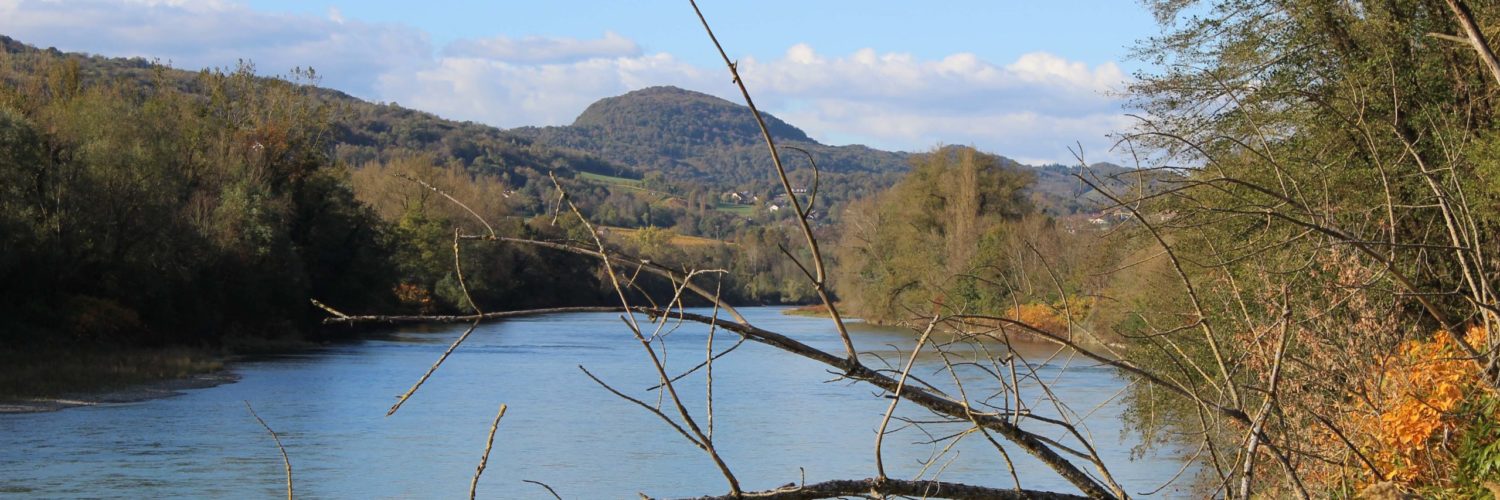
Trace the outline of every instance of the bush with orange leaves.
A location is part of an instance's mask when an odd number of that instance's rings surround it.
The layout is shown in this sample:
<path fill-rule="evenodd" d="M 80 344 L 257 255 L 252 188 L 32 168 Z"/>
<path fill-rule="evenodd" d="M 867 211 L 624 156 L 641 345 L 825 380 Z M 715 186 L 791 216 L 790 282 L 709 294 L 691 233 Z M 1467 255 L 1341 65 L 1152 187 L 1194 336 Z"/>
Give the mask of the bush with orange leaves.
<path fill-rule="evenodd" d="M 429 290 L 422 286 L 410 283 L 401 283 L 392 290 L 394 294 L 402 306 L 415 309 L 422 314 L 430 314 L 436 308 L 431 294 Z"/>
<path fill-rule="evenodd" d="M 1386 474 L 1385 478 L 1367 478 L 1373 481 L 1386 480 L 1417 488 L 1444 488 L 1450 486 L 1461 456 L 1454 449 L 1477 420 L 1495 420 L 1496 415 L 1473 415 L 1460 409 L 1487 406 L 1474 404 L 1482 398 L 1494 396 L 1493 390 L 1482 382 L 1479 366 L 1459 349 L 1452 337 L 1444 332 L 1437 332 L 1431 339 L 1404 341 L 1396 354 L 1389 356 L 1382 371 L 1362 384 L 1369 404 L 1363 412 L 1351 412 L 1347 418 L 1348 430 L 1368 450 L 1369 458 Z M 1472 345 L 1486 346 L 1486 329 L 1471 326 L 1464 339 Z"/>
<path fill-rule="evenodd" d="M 1081 322 L 1093 304 L 1092 298 L 1069 297 L 1065 300 L 1050 304 L 1034 302 L 1022 304 L 1011 308 L 1006 314 L 1006 318 L 1011 318 L 1042 330 L 1059 335 L 1066 335 L 1069 330 L 1068 315 L 1072 315 L 1074 323 Z"/>

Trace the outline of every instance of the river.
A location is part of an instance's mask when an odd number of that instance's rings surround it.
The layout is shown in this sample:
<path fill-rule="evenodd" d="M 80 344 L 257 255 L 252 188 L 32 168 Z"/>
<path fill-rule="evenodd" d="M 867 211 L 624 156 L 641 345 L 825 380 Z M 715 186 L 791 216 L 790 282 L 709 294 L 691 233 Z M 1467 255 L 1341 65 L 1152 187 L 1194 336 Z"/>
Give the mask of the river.
<path fill-rule="evenodd" d="M 727 485 L 708 457 L 650 413 L 603 390 L 576 368 L 581 364 L 618 389 L 646 400 L 656 376 L 642 349 L 613 313 L 538 316 L 482 325 L 397 415 L 386 417 L 385 411 L 465 328 L 461 325 L 411 328 L 296 354 L 231 364 L 240 381 L 144 402 L 72 408 L 50 413 L 0 415 L 0 496 L 132 498 L 271 498 L 285 495 L 282 459 L 270 437 L 245 408 L 247 400 L 280 436 L 292 463 L 299 498 L 454 498 L 465 496 L 498 405 L 508 404 L 478 493 L 486 498 L 551 498 L 534 480 L 549 484 L 565 499 L 635 498 L 638 491 L 657 497 L 723 494 Z M 888 403 L 868 386 L 839 381 L 823 366 L 749 341 L 714 364 L 715 443 L 746 490 L 766 489 L 792 482 L 873 477 L 873 437 Z M 1115 371 L 1060 354 L 1038 372 L 1077 413 L 1089 413 L 1087 428 L 1115 477 L 1133 493 L 1156 489 L 1182 466 L 1181 450 L 1167 449 L 1131 461 L 1132 435 L 1122 431 L 1120 393 L 1126 383 Z M 925 477 L 1009 487 L 1013 484 L 996 450 L 979 435 L 971 435 L 937 460 L 929 459 L 941 446 L 921 443 L 964 428 L 950 425 L 904 429 L 885 438 L 885 464 L 892 477 L 912 478 L 930 461 Z M 781 315 L 779 307 L 742 310 L 752 322 L 837 354 L 842 347 L 827 319 Z M 855 345 L 894 360 L 916 342 L 911 331 L 854 325 Z M 708 328 L 686 324 L 669 335 L 668 365 L 681 370 L 702 361 Z M 1014 446 L 1007 446 L 1025 488 L 1076 491 Z M 681 380 L 681 393 L 701 419 L 704 387 L 701 375 Z M 948 379 L 937 356 L 922 356 L 914 373 L 936 384 Z M 1017 352 L 1036 362 L 1056 352 L 1051 346 L 1025 345 Z M 963 370 L 971 394 L 983 388 L 982 372 Z M 737 337 L 719 331 L 715 347 L 729 347 Z M 905 403 L 897 415 L 920 417 L 922 410 Z M 1034 404 L 1041 392 L 1032 388 L 1026 398 Z"/>

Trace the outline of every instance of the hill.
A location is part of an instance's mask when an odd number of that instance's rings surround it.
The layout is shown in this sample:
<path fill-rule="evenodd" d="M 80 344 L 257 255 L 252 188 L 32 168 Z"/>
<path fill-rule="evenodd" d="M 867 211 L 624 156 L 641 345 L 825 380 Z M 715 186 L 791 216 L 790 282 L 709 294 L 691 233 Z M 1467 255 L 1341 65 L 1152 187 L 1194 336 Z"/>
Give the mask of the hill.
<path fill-rule="evenodd" d="M 652 87 L 597 101 L 582 112 L 571 125 L 504 129 L 472 122 L 451 120 L 391 103 L 368 102 L 333 89 L 316 86 L 317 78 L 310 73 L 292 75 L 313 97 L 333 105 L 331 155 L 344 164 L 354 166 L 410 155 L 426 155 L 441 163 L 457 163 L 472 172 L 493 175 L 525 194 L 518 209 L 531 213 L 543 211 L 548 171 L 565 178 L 583 179 L 582 172 L 615 178 L 640 179 L 653 172 L 674 191 L 711 193 L 732 190 L 772 196 L 781 190 L 775 182 L 759 129 L 745 106 L 703 93 L 672 87 Z M 820 195 L 832 215 L 844 204 L 890 187 L 909 169 L 910 153 L 879 150 L 859 145 L 833 146 L 819 143 L 795 126 L 767 113 L 765 122 L 780 145 L 805 149 L 816 160 L 822 175 Z M 165 84 L 187 93 L 203 93 L 199 83 L 201 72 L 167 68 L 142 58 L 113 58 L 40 49 L 0 34 L 0 53 L 12 69 L 2 83 L 12 88 L 32 84 L 18 79 L 19 74 L 41 79 L 34 64 L 45 57 L 66 57 L 78 62 L 77 75 L 81 83 L 119 82 L 123 87 L 145 91 Z M 1026 190 L 1034 206 L 1048 214 L 1066 215 L 1097 210 L 1104 198 L 1072 175 L 1078 168 L 1052 165 L 1033 168 L 1036 182 Z M 1126 189 L 1134 182 L 1121 176 L 1128 168 L 1098 163 L 1093 171 L 1109 189 Z M 813 178 L 802 155 L 787 150 L 785 157 L 795 184 L 810 187 Z M 1028 168 L 1008 158 L 998 157 L 1007 167 Z"/>
<path fill-rule="evenodd" d="M 316 75 L 309 71 L 289 75 L 292 81 L 300 83 L 303 90 L 319 101 L 331 105 L 331 153 L 335 159 L 352 166 L 361 166 L 370 161 L 385 160 L 404 155 L 426 155 L 441 163 L 457 162 L 474 172 L 495 175 L 518 190 L 538 181 L 550 190 L 550 183 L 545 182 L 546 171 L 554 171 L 559 177 L 570 178 L 582 172 L 639 178 L 641 173 L 586 153 L 542 145 L 532 139 L 487 125 L 444 119 L 430 113 L 404 108 L 394 103 L 371 103 L 336 90 L 317 86 Z M 130 93 L 148 94 L 161 87 L 170 87 L 182 92 L 208 98 L 199 77 L 210 70 L 190 71 L 170 68 L 143 58 L 115 58 L 84 54 L 65 53 L 53 48 L 43 50 L 0 34 L 0 56 L 8 70 L 0 76 L 0 83 L 11 88 L 23 88 L 56 75 L 42 75 L 42 60 L 64 58 L 77 64 L 72 71 L 79 85 L 114 84 Z"/>
<path fill-rule="evenodd" d="M 1130 199 L 1142 192 L 1157 192 L 1174 175 L 1163 171 L 1142 171 L 1105 162 L 1091 164 L 1086 170 L 1076 166 L 1052 164 L 1032 168 L 1035 180 L 1025 191 L 1032 204 L 1039 210 L 1049 215 L 1058 216 L 1097 212 L 1112 205 L 1112 201 L 1089 184 L 1094 184 L 1122 199 Z M 1078 177 L 1088 178 L 1088 184 Z"/>
<path fill-rule="evenodd" d="M 511 128 L 510 133 L 556 148 L 581 151 L 622 164 L 622 169 L 659 172 L 676 182 L 698 182 L 725 189 L 747 189 L 754 192 L 777 191 L 760 130 L 745 106 L 703 93 L 663 85 L 639 90 L 597 101 L 584 110 L 570 126 Z M 870 195 L 893 185 L 910 167 L 911 153 L 878 150 L 860 145 L 832 146 L 818 143 L 799 128 L 771 114 L 763 113 L 768 127 L 779 145 L 804 149 L 812 155 L 824 177 L 824 192 L 834 205 Z M 996 154 L 997 161 L 1006 168 L 1029 170 L 1036 181 L 1025 190 L 1032 204 L 1045 213 L 1061 216 L 1094 211 L 1108 204 L 1106 198 L 1073 175 L 1081 169 L 1062 165 L 1028 166 Z M 1091 165 L 1090 179 L 1111 190 L 1130 189 L 1136 181 L 1123 174 L 1134 170 L 1107 163 Z M 802 155 L 789 151 L 785 157 L 799 185 L 810 182 Z"/>
<path fill-rule="evenodd" d="M 771 180 L 770 160 L 759 129 L 747 107 L 709 95 L 673 87 L 652 87 L 600 100 L 591 105 L 569 126 L 516 128 L 509 132 L 552 146 L 580 150 L 644 171 L 656 171 L 678 179 L 694 179 L 727 187 L 747 185 Z M 904 172 L 908 167 L 906 153 L 883 151 L 863 146 L 831 146 L 818 143 L 797 127 L 767 113 L 765 117 L 769 129 L 780 145 L 801 148 L 813 154 L 822 172 L 838 174 L 863 173 L 878 174 Z M 787 156 L 788 161 L 801 159 Z"/>

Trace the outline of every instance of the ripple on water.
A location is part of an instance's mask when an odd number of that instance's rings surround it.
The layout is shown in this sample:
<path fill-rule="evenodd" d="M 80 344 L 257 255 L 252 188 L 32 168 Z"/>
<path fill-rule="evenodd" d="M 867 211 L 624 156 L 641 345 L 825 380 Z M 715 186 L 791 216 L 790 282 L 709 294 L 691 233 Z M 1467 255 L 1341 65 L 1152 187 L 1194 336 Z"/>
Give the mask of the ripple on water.
<path fill-rule="evenodd" d="M 604 391 L 576 369 L 580 363 L 615 387 L 654 404 L 657 395 L 643 391 L 658 380 L 638 344 L 612 313 L 559 315 L 482 325 L 458 352 L 396 416 L 385 417 L 385 409 L 418 378 L 467 325 L 398 331 L 372 340 L 332 346 L 296 355 L 253 359 L 231 366 L 243 378 L 239 382 L 140 403 L 71 409 L 53 413 L 0 415 L 0 495 L 24 497 L 168 497 L 209 498 L 277 496 L 285 485 L 280 455 L 264 429 L 244 410 L 247 400 L 280 436 L 297 472 L 298 489 L 320 498 L 461 497 L 466 490 L 498 404 L 510 405 L 497 435 L 482 489 L 530 496 L 539 490 L 521 479 L 545 481 L 570 498 L 622 498 L 641 492 L 664 496 L 722 492 L 724 483 L 704 455 L 653 415 Z M 799 480 L 804 467 L 809 481 L 871 476 L 874 429 L 889 402 L 866 386 L 833 381 L 827 368 L 752 342 L 715 363 L 715 441 L 746 487 L 767 488 Z M 1126 488 L 1150 489 L 1176 472 L 1184 452 L 1172 449 L 1130 462 L 1128 445 L 1114 446 L 1122 410 L 1117 401 L 1102 405 L 1089 422 L 1117 475 L 1139 481 Z M 1113 397 L 1125 383 L 1110 369 L 1075 359 L 1053 388 L 1081 412 Z M 992 447 L 978 437 L 957 445 L 958 459 L 944 471 L 944 479 L 1010 486 Z M 834 353 L 843 349 L 826 320 L 785 316 L 772 307 L 741 310 L 752 320 Z M 932 438 L 916 429 L 903 429 L 886 439 L 886 463 L 895 476 L 910 477 L 930 458 L 934 446 L 910 444 Z M 679 370 L 701 362 L 707 330 L 686 325 L 667 338 L 669 366 Z M 855 343 L 869 349 L 895 342 L 884 354 L 894 361 L 911 348 L 911 333 L 896 329 L 859 327 Z M 1015 453 L 1029 488 L 1070 490 L 1054 475 Z M 686 405 L 702 418 L 704 381 L 701 372 L 683 380 L 678 389 Z M 947 376 L 930 376 L 943 365 L 940 357 L 922 356 L 917 370 L 927 381 L 944 385 Z M 1040 362 L 1056 350 L 1042 347 L 1026 354 L 1029 361 Z M 962 426 L 930 426 L 935 437 L 961 430 Z M 1054 365 L 1037 370 L 1046 381 L 1060 375 Z M 963 369 L 965 380 L 987 376 L 983 370 Z M 719 335 L 715 347 L 732 346 L 733 335 Z M 904 404 L 898 414 L 914 416 L 921 410 Z M 975 391 L 987 386 L 971 379 Z"/>

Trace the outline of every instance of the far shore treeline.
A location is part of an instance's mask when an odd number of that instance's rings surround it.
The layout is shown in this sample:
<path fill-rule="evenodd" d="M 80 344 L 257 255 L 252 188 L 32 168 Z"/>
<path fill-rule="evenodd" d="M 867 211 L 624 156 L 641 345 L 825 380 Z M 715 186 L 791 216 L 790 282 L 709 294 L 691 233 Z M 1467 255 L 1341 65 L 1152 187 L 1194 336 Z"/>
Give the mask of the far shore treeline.
<path fill-rule="evenodd" d="M 569 126 L 501 130 L 323 90 L 310 69 L 267 79 L 246 62 L 231 70 L 179 71 L 140 59 L 115 59 L 41 50 L 0 35 L 0 398 L 53 394 L 134 373 L 160 378 L 213 367 L 159 358 L 181 350 L 205 356 L 295 346 L 330 334 L 311 298 L 351 314 L 439 314 L 471 311 L 455 272 L 455 234 L 490 230 L 430 186 L 463 201 L 501 236 L 591 246 L 598 237 L 617 255 L 674 269 L 723 270 L 696 282 L 734 305 L 819 303 L 810 241 L 818 240 L 833 297 L 801 312 L 851 317 L 931 333 L 943 322 L 942 360 L 991 374 L 1003 389 L 972 408 L 962 385 L 950 411 L 927 408 L 981 428 L 1019 430 L 1026 368 L 1056 361 L 1081 370 L 1113 370 L 1132 381 L 1120 394 L 1135 453 L 1153 453 L 1172 443 L 1198 449 L 1181 475 L 1195 496 L 1239 498 L 1366 497 L 1481 498 L 1500 487 L 1500 209 L 1500 70 L 1492 35 L 1500 4 L 1473 1 L 1285 2 L 1148 0 L 1162 32 L 1135 47 L 1148 67 L 1127 83 L 1126 96 L 1140 121 L 1116 137 L 1135 165 L 1030 166 L 959 144 L 911 154 L 820 144 L 791 124 L 766 115 L 790 172 L 775 179 L 760 131 L 745 108 L 706 94 L 668 87 L 649 88 L 598 101 Z M 474 241 L 462 246 L 463 281 L 484 311 L 618 303 L 594 259 L 508 242 Z M 1053 341 L 1056 355 L 1031 361 L 998 344 L 1020 338 Z M 646 278 L 629 281 L 636 305 L 671 295 L 672 283 Z M 849 346 L 834 380 L 853 382 L 866 355 Z M 133 372 L 109 356 L 134 350 L 165 369 Z M 1084 491 L 1103 485 L 1059 458 L 1052 466 Z M 563 213 L 554 179 L 598 231 Z M 1024 449 L 1082 453 L 1005 435 Z M 808 208 L 804 233 L 793 201 Z"/>
<path fill-rule="evenodd" d="M 601 228 L 604 239 L 625 252 L 682 267 L 727 269 L 718 288 L 726 300 L 739 304 L 810 303 L 816 295 L 785 251 L 806 258 L 791 228 L 788 201 L 764 171 L 754 171 L 758 133 L 733 120 L 750 120 L 740 106 L 681 89 L 653 88 L 600 102 L 570 127 L 505 131 L 470 123 L 453 122 L 390 104 L 371 104 L 318 86 L 315 72 L 301 69 L 281 78 L 260 77 L 248 62 L 230 70 L 180 71 L 140 59 L 117 59 L 40 50 L 4 37 L 0 61 L 0 265 L 0 316 L 9 327 L 0 332 L 5 350 L 175 346 L 205 347 L 315 337 L 325 313 L 309 303 L 313 298 L 347 312 L 449 313 L 467 310 L 453 270 L 452 232 L 478 233 L 484 228 L 467 212 L 411 179 L 418 179 L 463 200 L 505 236 L 589 243 L 592 239 L 576 220 L 552 217 L 555 176 Z M 793 172 L 821 235 L 836 243 L 846 220 L 910 218 L 874 233 L 848 232 L 837 253 L 853 264 L 837 282 L 869 281 L 874 287 L 850 287 L 853 311 L 877 321 L 896 317 L 903 309 L 872 298 L 886 294 L 914 305 L 933 297 L 889 293 L 952 270 L 924 265 L 936 256 L 924 254 L 954 231 L 998 245 L 997 223 L 1031 217 L 1030 226 L 1047 225 L 1048 215 L 1082 211 L 1062 166 L 1035 169 L 959 146 L 916 155 L 818 144 L 779 120 L 791 143 L 828 157 L 818 178 L 804 165 Z M 491 310 L 609 303 L 596 263 L 584 257 L 512 245 L 472 245 L 463 252 L 465 275 L 477 302 Z M 951 173 L 1004 181 L 949 208 L 942 177 Z M 619 114 L 653 114 L 646 128 L 629 129 Z M 719 145 L 663 140 L 680 135 L 725 137 Z M 669 284 L 643 281 L 639 291 L 670 293 Z M 916 174 L 886 193 L 908 164 Z M 968 255 L 944 255 L 954 265 L 967 264 Z M 995 305 L 1001 297 L 965 297 Z M 595 154 L 621 156 L 630 167 Z"/>

